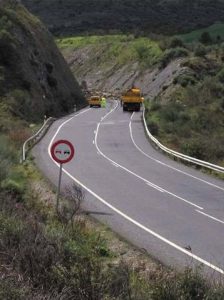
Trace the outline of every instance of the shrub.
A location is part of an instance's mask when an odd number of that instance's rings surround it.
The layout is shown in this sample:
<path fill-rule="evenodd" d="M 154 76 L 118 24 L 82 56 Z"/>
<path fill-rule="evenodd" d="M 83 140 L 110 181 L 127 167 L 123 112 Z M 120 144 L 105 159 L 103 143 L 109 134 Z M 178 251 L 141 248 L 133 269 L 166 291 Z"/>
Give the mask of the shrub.
<path fill-rule="evenodd" d="M 152 102 L 151 106 L 150 107 L 150 111 L 154 111 L 152 112 L 159 110 L 161 108 L 161 104 L 158 102 L 154 102 L 156 101 Z"/>
<path fill-rule="evenodd" d="M 196 300 L 207 299 L 206 296 L 209 291 L 209 287 L 206 282 L 202 277 L 199 269 L 194 271 L 191 269 L 186 269 L 183 273 L 179 274 L 174 274 L 174 276 L 168 277 L 163 277 L 157 282 L 156 282 L 154 287 L 152 291 L 152 299 L 155 300 L 187 300 L 191 299 L 192 300 Z"/>
<path fill-rule="evenodd" d="M 23 187 L 22 185 L 14 180 L 9 178 L 10 179 L 6 179 L 2 182 L 1 187 L 3 189 L 10 194 L 19 201 L 23 200 L 22 199 L 23 193 L 24 192 Z"/>
<path fill-rule="evenodd" d="M 22 127 L 20 128 L 16 128 L 12 130 L 9 131 L 8 135 L 10 139 L 17 147 L 21 147 L 21 145 L 30 137 L 30 133 L 26 128 L 22 128 Z"/>
<path fill-rule="evenodd" d="M 196 84 L 196 80 L 194 76 L 189 74 L 185 74 L 181 75 L 175 78 L 174 83 L 174 84 L 178 84 L 177 83 L 181 85 L 183 87 L 185 87 L 189 85 L 193 85 Z"/>
<path fill-rule="evenodd" d="M 51 75 L 48 74 L 47 77 L 47 81 L 49 86 L 56 89 L 58 84 L 57 79 Z"/>
<path fill-rule="evenodd" d="M 21 287 L 22 286 L 18 284 L 11 278 L 1 278 L 0 283 L 0 299 L 3 300 L 22 300 L 27 299 L 28 294 L 25 288 Z"/>
<path fill-rule="evenodd" d="M 181 145 L 181 149 L 186 155 L 199 159 L 204 160 L 205 158 L 205 154 L 203 142 L 199 139 L 193 139 L 189 141 L 184 143 Z"/>
<path fill-rule="evenodd" d="M 158 136 L 159 132 L 159 128 L 158 124 L 152 121 L 147 121 L 147 125 L 149 130 L 152 135 Z"/>
<path fill-rule="evenodd" d="M 179 118 L 179 114 L 182 109 L 182 106 L 180 104 L 176 103 L 169 103 L 163 107 L 161 111 L 161 115 L 164 120 L 168 122 L 174 122 L 178 120 Z"/>
<path fill-rule="evenodd" d="M 212 43 L 212 39 L 211 36 L 209 32 L 204 32 L 201 34 L 201 38 L 200 36 L 199 41 L 203 44 L 207 45 Z"/>
<path fill-rule="evenodd" d="M 10 262 L 11 258 L 15 256 L 11 253 L 14 252 L 16 248 L 17 250 L 21 240 L 24 228 L 24 224 L 23 222 L 19 220 L 19 218 L 14 215 L 10 216 L 5 215 L 1 213 L 0 214 L 0 241 L 1 239 L 0 247 L 1 251 L 5 251 L 9 253 L 9 254 L 8 258 Z"/>
<path fill-rule="evenodd" d="M 2 135 L 0 135 L 0 182 L 4 180 L 9 174 L 11 168 L 13 164 L 14 163 L 15 163 L 17 155 L 16 154 L 15 149 L 11 146 L 9 141 L 8 138 Z"/>
<path fill-rule="evenodd" d="M 194 52 L 195 56 L 202 57 L 203 57 L 207 54 L 207 50 L 205 46 L 201 44 L 197 44 L 197 45 L 194 50 Z"/>
<path fill-rule="evenodd" d="M 218 79 L 221 83 L 224 83 L 224 68 L 222 68 L 217 75 Z"/>
<path fill-rule="evenodd" d="M 182 39 L 177 37 L 173 37 L 170 42 L 169 47 L 170 48 L 175 48 L 179 47 L 184 48 L 184 44 Z"/>
<path fill-rule="evenodd" d="M 179 47 L 177 48 L 170 49 L 165 51 L 160 64 L 161 68 L 165 68 L 168 64 L 169 63 L 173 60 L 180 57 L 185 57 L 189 55 L 189 51 L 184 48 Z"/>
<path fill-rule="evenodd" d="M 15 60 L 18 58 L 18 55 L 16 51 L 13 38 L 11 34 L 7 31 L 3 29 L 0 32 L 0 63 L 8 67 L 13 67 L 14 65 Z"/>
<path fill-rule="evenodd" d="M 221 109 L 224 110 L 224 99 L 222 99 L 220 103 Z"/>

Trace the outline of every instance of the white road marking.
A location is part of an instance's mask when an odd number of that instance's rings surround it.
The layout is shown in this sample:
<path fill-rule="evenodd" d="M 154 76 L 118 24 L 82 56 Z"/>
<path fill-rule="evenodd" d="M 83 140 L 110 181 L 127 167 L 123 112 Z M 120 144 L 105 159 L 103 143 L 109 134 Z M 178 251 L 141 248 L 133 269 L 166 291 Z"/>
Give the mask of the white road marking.
<path fill-rule="evenodd" d="M 107 156 L 100 150 L 98 145 L 97 140 L 99 129 L 101 123 L 98 123 L 96 131 L 95 140 L 95 146 L 97 150 L 104 158 L 112 163 L 113 163 L 117 164 L 120 168 L 132 175 L 143 181 L 147 184 L 151 186 L 151 187 L 160 191 L 162 190 L 168 194 L 182 201 L 187 203 L 192 206 L 196 207 L 199 209 L 203 210 L 203 207 L 197 205 L 193 203 L 192 202 L 170 192 L 155 184 L 151 182 L 137 174 L 133 172 L 127 168 L 119 164 L 115 161 L 114 161 Z M 109 112 L 112 113 L 116 108 Z"/>
<path fill-rule="evenodd" d="M 177 250 L 183 253 L 199 262 L 212 269 L 222 274 L 224 274 L 224 270 L 216 266 L 194 254 L 176 244 L 160 235 L 143 225 L 130 217 L 124 213 L 107 202 L 102 198 L 82 183 L 76 178 L 74 177 L 67 171 L 63 168 L 63 172 L 92 195 L 93 196 L 106 206 L 108 207 L 122 217 L 138 227 L 152 235 Z M 59 164 L 53 160 L 51 156 L 50 149 L 53 142 L 58 133 L 63 126 L 72 119 L 75 117 L 73 117 L 61 124 L 49 143 L 48 149 L 48 153 L 53 162 L 59 167 Z M 87 109 L 85 112 L 88 111 Z M 76 115 L 77 116 L 80 114 Z"/>
<path fill-rule="evenodd" d="M 118 168 L 119 166 L 117 164 L 113 163 L 111 164 Z"/>
<path fill-rule="evenodd" d="M 95 141 L 93 139 L 93 143 L 95 146 Z"/>
<path fill-rule="evenodd" d="M 196 209 L 197 212 L 205 216 L 218 222 L 224 224 L 224 221 L 221 220 L 216 218 L 201 211 L 197 210 Z"/>
<path fill-rule="evenodd" d="M 197 180 L 207 184 L 211 186 L 221 190 L 224 191 L 224 188 L 221 187 L 212 183 L 195 176 L 192 175 L 188 173 L 176 168 L 171 166 L 156 159 L 145 153 L 136 143 L 133 137 L 132 126 L 131 127 L 131 122 L 130 120 L 129 126 L 130 130 L 130 134 L 132 141 L 134 145 L 143 155 L 156 162 L 167 167 L 185 175 L 186 175 Z M 131 121 L 133 117 L 135 113 L 133 113 L 131 117 Z"/>
<path fill-rule="evenodd" d="M 154 185 L 150 183 L 147 183 L 148 186 L 149 184 L 149 186 L 154 188 L 163 193 L 165 192 L 162 188 L 158 188 L 160 187 Z"/>
<path fill-rule="evenodd" d="M 116 123 L 112 122 L 106 122 L 102 123 L 102 125 L 114 125 Z"/>

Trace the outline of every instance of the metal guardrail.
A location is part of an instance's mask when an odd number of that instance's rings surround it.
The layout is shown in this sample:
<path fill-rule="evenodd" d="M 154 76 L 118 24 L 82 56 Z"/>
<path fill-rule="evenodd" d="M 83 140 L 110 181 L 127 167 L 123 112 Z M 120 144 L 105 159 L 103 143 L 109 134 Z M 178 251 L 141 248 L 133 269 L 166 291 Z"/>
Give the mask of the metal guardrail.
<path fill-rule="evenodd" d="M 219 166 L 205 161 L 194 158 L 178 152 L 170 149 L 161 144 L 154 136 L 150 133 L 146 123 L 145 116 L 145 106 L 143 109 L 143 120 L 145 128 L 146 131 L 148 136 L 160 149 L 169 154 L 173 156 L 188 162 L 204 167 L 215 171 L 218 172 L 224 173 L 224 167 Z"/>
<path fill-rule="evenodd" d="M 55 120 L 56 119 L 51 117 L 44 121 L 44 122 L 43 126 L 39 129 L 37 133 L 36 133 L 24 142 L 22 150 L 22 155 L 21 162 L 24 162 L 26 159 L 26 153 L 42 138 L 45 134 L 51 125 Z"/>

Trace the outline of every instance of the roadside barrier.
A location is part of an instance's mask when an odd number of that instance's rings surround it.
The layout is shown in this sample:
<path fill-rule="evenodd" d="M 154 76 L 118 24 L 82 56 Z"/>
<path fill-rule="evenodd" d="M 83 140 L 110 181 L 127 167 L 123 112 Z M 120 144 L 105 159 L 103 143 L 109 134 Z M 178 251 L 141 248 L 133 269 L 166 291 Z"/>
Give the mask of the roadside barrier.
<path fill-rule="evenodd" d="M 21 163 L 25 161 L 26 159 L 26 154 L 35 144 L 41 140 L 48 130 L 49 128 L 56 119 L 51 117 L 44 121 L 44 122 L 43 126 L 39 129 L 37 133 L 36 133 L 24 142 L 22 150 L 22 154 Z"/>
<path fill-rule="evenodd" d="M 148 136 L 151 141 L 159 148 L 166 153 L 180 159 L 196 165 L 210 169 L 214 171 L 224 173 L 224 167 L 219 166 L 208 162 L 191 157 L 181 153 L 175 151 L 168 148 L 163 145 L 150 133 L 146 123 L 145 116 L 145 107 L 143 107 L 143 120 L 145 129 Z"/>

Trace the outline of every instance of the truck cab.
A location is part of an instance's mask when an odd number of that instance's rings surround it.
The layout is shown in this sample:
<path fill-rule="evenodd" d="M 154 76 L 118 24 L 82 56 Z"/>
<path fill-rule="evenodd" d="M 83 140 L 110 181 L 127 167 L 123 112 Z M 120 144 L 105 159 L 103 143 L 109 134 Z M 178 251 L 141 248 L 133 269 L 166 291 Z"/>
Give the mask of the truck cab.
<path fill-rule="evenodd" d="M 140 89 L 135 87 L 133 87 L 124 93 L 123 93 L 121 97 L 121 104 L 123 107 L 123 111 L 139 111 L 142 104 L 144 100 L 144 98 L 142 97 Z"/>
<path fill-rule="evenodd" d="M 91 96 L 88 101 L 90 107 L 97 106 L 97 107 L 101 107 L 101 97 L 98 95 L 93 95 L 95 96 Z"/>

